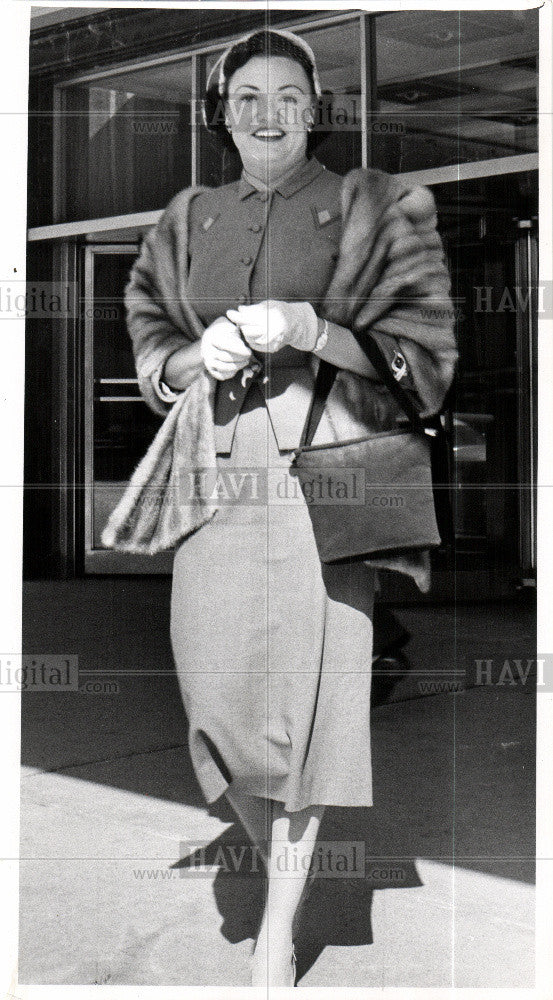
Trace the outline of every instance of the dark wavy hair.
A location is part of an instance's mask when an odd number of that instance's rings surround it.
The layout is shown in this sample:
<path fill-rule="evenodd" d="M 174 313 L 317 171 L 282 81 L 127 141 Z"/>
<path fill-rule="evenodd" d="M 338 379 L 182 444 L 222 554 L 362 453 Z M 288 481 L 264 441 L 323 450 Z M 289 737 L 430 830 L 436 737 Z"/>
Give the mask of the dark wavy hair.
<path fill-rule="evenodd" d="M 290 39 L 269 30 L 261 30 L 238 42 L 231 48 L 224 62 L 225 85 L 223 95 L 218 92 L 218 79 L 214 78 L 210 86 L 206 89 L 203 101 L 203 114 L 205 127 L 215 135 L 223 146 L 235 151 L 235 145 L 225 126 L 224 103 L 228 95 L 228 82 L 234 72 L 244 66 L 253 57 L 260 55 L 286 57 L 298 63 L 305 70 L 316 104 L 318 100 L 315 89 L 312 65 L 305 51 Z M 317 129 L 308 133 L 306 154 L 310 155 L 321 142 L 328 136 L 329 132 Z"/>

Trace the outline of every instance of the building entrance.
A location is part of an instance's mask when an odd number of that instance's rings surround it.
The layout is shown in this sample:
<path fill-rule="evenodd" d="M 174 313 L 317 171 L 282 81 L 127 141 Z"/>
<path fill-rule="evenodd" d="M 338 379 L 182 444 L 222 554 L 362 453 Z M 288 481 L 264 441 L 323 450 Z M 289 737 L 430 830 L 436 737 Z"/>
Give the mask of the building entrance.
<path fill-rule="evenodd" d="M 535 580 L 535 441 L 533 426 L 536 409 L 536 332 L 539 301 L 537 290 L 536 176 L 534 172 L 480 178 L 434 186 L 440 225 L 452 276 L 460 358 L 458 374 L 448 398 L 447 418 L 452 431 L 451 447 L 455 481 L 454 500 L 455 552 L 434 552 L 434 584 L 428 599 L 503 596 Z M 103 550 L 100 539 L 104 524 L 160 423 L 139 396 L 129 337 L 126 333 L 122 292 L 138 248 L 137 243 L 88 244 L 84 249 L 85 347 L 84 351 L 85 453 L 84 567 L 86 573 L 168 573 L 171 568 L 171 554 L 144 558 Z M 384 596 L 415 598 L 418 592 L 395 574 L 384 581 Z"/>

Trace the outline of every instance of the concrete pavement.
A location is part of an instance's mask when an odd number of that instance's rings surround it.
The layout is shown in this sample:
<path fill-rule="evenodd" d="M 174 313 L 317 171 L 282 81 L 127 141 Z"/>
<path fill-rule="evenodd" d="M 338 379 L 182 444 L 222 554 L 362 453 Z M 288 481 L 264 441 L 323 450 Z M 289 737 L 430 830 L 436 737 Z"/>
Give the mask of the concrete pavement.
<path fill-rule="evenodd" d="M 225 844 L 248 841 L 223 798 L 207 811 L 191 769 L 186 746 L 186 724 L 170 662 L 167 632 L 168 581 L 152 579 L 30 583 L 26 608 L 27 652 L 77 653 L 83 677 L 117 680 L 118 688 L 103 692 L 30 692 L 24 697 L 22 799 L 20 983 L 32 984 L 133 984 L 238 987 L 248 985 L 248 959 L 262 904 L 262 878 L 244 868 L 238 874 L 215 864 Z M 406 609 L 397 613 L 415 637 L 407 649 L 415 674 L 401 682 L 405 700 L 386 701 L 372 712 L 375 801 L 373 809 L 326 809 L 318 840 L 362 842 L 367 858 L 364 878 L 316 878 L 304 910 L 298 942 L 299 986 L 522 987 L 533 984 L 535 689 L 530 680 L 500 683 L 502 661 L 532 656 L 532 612 L 528 608 Z M 464 668 L 472 688 L 422 697 L 418 680 L 427 668 L 425 657 L 445 670 Z M 493 659 L 492 684 L 476 684 L 468 665 L 481 658 Z M 428 642 L 431 621 L 435 643 Z"/>

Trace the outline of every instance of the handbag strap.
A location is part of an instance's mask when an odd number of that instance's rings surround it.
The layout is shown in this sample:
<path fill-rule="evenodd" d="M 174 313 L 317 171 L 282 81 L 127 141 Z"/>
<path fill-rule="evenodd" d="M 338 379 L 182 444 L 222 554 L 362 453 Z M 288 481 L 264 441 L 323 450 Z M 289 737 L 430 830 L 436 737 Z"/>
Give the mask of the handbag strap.
<path fill-rule="evenodd" d="M 329 394 L 339 369 L 335 366 L 321 359 L 317 373 L 312 400 L 300 441 L 300 448 L 310 445 L 319 423 Z"/>
<path fill-rule="evenodd" d="M 394 377 L 390 370 L 385 356 L 380 346 L 372 336 L 363 335 L 352 329 L 352 334 L 379 376 L 390 391 L 407 417 L 413 429 L 435 437 L 442 428 L 439 415 L 422 420 L 410 395 Z M 316 378 L 312 401 L 300 442 L 300 447 L 310 446 L 320 420 L 329 394 L 339 369 L 321 358 Z"/>

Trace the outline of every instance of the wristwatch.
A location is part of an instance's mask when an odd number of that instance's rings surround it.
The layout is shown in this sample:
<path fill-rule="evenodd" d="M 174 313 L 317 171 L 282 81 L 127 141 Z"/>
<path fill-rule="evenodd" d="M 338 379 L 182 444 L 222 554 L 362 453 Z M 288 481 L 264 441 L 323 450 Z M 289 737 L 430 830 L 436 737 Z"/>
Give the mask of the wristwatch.
<path fill-rule="evenodd" d="M 313 349 L 314 352 L 321 350 L 325 347 L 328 340 L 329 331 L 328 326 L 328 321 L 325 319 L 323 319 L 323 328 L 317 339 Z"/>

